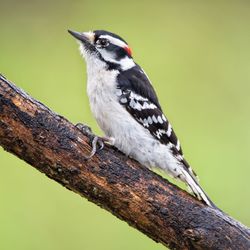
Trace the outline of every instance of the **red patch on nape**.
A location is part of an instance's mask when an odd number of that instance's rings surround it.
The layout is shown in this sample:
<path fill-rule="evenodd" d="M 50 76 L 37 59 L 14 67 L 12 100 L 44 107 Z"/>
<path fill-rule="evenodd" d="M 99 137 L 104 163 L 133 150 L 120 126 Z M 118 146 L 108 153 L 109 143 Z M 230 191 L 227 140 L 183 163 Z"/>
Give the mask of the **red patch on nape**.
<path fill-rule="evenodd" d="M 128 55 L 131 56 L 132 56 L 132 51 L 130 47 L 126 46 L 124 48 Z"/>

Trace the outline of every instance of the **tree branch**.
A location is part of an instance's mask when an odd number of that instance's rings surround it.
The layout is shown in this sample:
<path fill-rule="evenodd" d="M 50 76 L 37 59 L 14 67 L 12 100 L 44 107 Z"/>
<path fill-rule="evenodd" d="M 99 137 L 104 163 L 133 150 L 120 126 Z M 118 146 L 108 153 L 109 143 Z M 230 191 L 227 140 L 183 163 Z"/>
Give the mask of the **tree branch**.
<path fill-rule="evenodd" d="M 250 229 L 229 217 L 222 212 L 208 207 L 187 193 L 131 159 L 127 159 L 114 148 L 107 146 L 90 160 L 84 160 L 84 155 L 88 155 L 91 149 L 88 143 L 88 139 L 72 124 L 64 118 L 54 113 L 45 106 L 32 98 L 0 75 L 0 145 L 6 150 L 14 154 L 62 185 L 95 203 L 142 232 L 157 242 L 159 242 L 172 249 L 250 249 Z"/>

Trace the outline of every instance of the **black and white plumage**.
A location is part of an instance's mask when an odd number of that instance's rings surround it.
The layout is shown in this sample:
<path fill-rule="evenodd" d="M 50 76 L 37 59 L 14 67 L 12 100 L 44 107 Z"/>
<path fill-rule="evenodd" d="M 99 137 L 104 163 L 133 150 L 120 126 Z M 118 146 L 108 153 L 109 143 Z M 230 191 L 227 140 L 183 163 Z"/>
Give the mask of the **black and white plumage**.
<path fill-rule="evenodd" d="M 144 165 L 150 168 L 160 168 L 172 176 L 185 182 L 191 189 L 196 196 L 210 206 L 214 206 L 211 201 L 199 185 L 196 176 L 184 158 L 179 141 L 171 125 L 164 114 L 160 105 L 156 94 L 147 76 L 140 66 L 135 63 L 133 59 L 131 50 L 126 42 L 120 37 L 112 33 L 101 30 L 81 33 L 70 31 L 70 33 L 79 40 L 81 53 L 85 59 L 87 64 L 87 91 L 89 98 L 91 109 L 100 127 L 113 145 L 115 146 L 125 154 L 135 159 Z"/>
<path fill-rule="evenodd" d="M 148 129 L 153 136 L 162 143 L 165 144 L 172 143 L 177 150 L 178 154 L 182 155 L 182 150 L 181 150 L 179 141 L 176 136 L 170 124 L 167 119 L 163 113 L 159 103 L 155 92 L 147 77 L 140 67 L 137 64 L 136 66 L 123 72 L 121 72 L 117 78 L 118 83 L 118 87 L 121 91 L 119 101 L 134 118 L 147 129 Z"/>

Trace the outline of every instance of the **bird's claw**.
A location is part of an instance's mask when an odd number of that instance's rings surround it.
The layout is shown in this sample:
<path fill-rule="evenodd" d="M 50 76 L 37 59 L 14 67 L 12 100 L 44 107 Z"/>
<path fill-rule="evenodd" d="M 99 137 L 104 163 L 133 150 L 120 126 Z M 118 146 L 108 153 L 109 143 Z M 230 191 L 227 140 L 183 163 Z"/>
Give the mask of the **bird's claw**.
<path fill-rule="evenodd" d="M 104 147 L 104 143 L 102 139 L 103 138 L 101 138 L 97 136 L 95 136 L 91 143 L 92 145 L 92 150 L 89 156 L 85 157 L 88 159 L 92 158 L 95 154 L 97 152 L 103 149 Z M 99 148 L 96 147 L 99 146 Z"/>
<path fill-rule="evenodd" d="M 96 153 L 104 148 L 104 142 L 102 138 L 98 136 L 97 136 L 92 132 L 91 128 L 86 125 L 79 123 L 75 125 L 84 135 L 88 137 L 91 143 L 92 147 L 92 148 L 91 152 L 89 156 L 85 156 L 86 161 L 87 160 L 92 158 Z"/>

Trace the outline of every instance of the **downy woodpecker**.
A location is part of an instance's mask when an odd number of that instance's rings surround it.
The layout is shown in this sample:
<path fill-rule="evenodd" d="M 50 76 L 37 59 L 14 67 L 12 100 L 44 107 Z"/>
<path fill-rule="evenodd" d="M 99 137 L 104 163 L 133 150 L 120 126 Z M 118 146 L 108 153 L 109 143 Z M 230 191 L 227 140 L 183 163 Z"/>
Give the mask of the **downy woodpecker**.
<path fill-rule="evenodd" d="M 199 185 L 196 175 L 184 158 L 179 141 L 171 125 L 162 110 L 155 92 L 148 77 L 141 67 L 134 62 L 131 49 L 125 41 L 119 36 L 110 32 L 102 30 L 96 30 L 92 32 L 85 32 L 81 33 L 69 30 L 69 33 L 75 37 L 80 44 L 80 52 L 86 61 L 87 67 L 87 92 L 89 99 L 92 112 L 98 124 L 105 134 L 111 143 L 126 155 L 138 161 L 149 168 L 159 168 L 163 170 L 171 176 L 180 180 L 187 184 L 198 199 L 202 200 L 209 206 L 215 206 Z"/>

